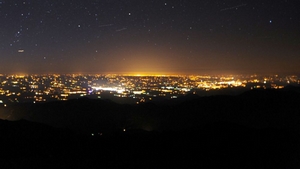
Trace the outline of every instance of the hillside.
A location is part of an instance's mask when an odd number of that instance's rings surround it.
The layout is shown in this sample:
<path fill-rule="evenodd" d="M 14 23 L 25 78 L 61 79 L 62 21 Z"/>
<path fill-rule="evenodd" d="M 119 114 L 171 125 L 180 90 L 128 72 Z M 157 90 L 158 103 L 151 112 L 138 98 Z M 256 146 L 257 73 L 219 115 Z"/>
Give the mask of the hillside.
<path fill-rule="evenodd" d="M 63 102 L 51 102 L 43 104 L 20 105 L 14 109 L 12 116 L 19 113 L 26 120 L 10 121 L 0 120 L 0 142 L 3 147 L 1 153 L 1 165 L 7 168 L 96 168 L 102 167 L 107 168 L 298 168 L 300 164 L 300 147 L 299 116 L 300 110 L 299 93 L 291 91 L 259 90 L 246 92 L 237 96 L 221 96 L 195 97 L 176 104 L 161 104 L 149 103 L 138 105 L 124 105 L 105 100 L 76 99 Z"/>

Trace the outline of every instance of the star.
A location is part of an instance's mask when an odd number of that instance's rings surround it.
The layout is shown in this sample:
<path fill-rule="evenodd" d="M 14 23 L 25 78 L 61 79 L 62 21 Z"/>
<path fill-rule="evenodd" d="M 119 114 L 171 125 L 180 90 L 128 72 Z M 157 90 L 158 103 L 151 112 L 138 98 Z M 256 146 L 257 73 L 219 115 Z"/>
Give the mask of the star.
<path fill-rule="evenodd" d="M 75 58 L 69 62 L 65 58 L 62 64 L 57 67 L 57 71 L 78 71 L 74 69 L 100 71 L 96 62 L 88 63 L 91 65 L 81 65 L 79 61 L 83 61 L 87 58 L 93 60 L 94 55 L 109 62 L 113 62 L 117 59 L 121 60 L 126 57 L 126 62 L 140 55 L 151 60 L 153 65 L 157 58 L 167 59 L 169 57 L 182 58 L 192 50 L 194 55 L 200 58 L 195 62 L 188 62 L 183 65 L 179 59 L 173 59 L 170 63 L 170 69 L 178 67 L 207 66 L 199 60 L 209 58 L 211 64 L 225 57 L 229 58 L 217 67 L 221 69 L 227 66 L 242 69 L 250 64 L 251 58 L 259 59 L 263 54 L 265 63 L 258 64 L 256 68 L 260 67 L 265 70 L 276 71 L 280 68 L 285 69 L 281 60 L 295 65 L 299 60 L 296 56 L 299 52 L 297 40 L 300 35 L 299 31 L 300 25 L 296 23 L 297 13 L 293 8 L 297 6 L 293 1 L 284 4 L 284 8 L 280 3 L 264 2 L 243 2 L 239 0 L 211 2 L 207 1 L 186 1 L 178 0 L 157 2 L 146 0 L 121 2 L 117 1 L 70 1 L 46 1 L 33 3 L 28 1 L 12 2 L 0 0 L 0 6 L 3 17 L 0 17 L 0 23 L 6 23 L 0 27 L 0 71 L 11 71 L 3 68 L 7 66 L 6 62 L 14 65 L 19 56 L 24 57 L 24 67 L 28 66 L 30 70 L 35 71 L 35 65 L 44 64 L 54 57 Z M 131 69 L 131 65 L 124 66 L 116 62 L 112 68 L 102 63 L 103 70 Z M 270 56 L 276 56 L 274 62 L 267 68 L 263 66 Z M 266 43 L 264 49 L 260 44 L 265 42 L 260 39 L 273 37 L 274 43 Z M 164 70 L 168 69 L 161 62 L 158 66 Z M 229 50 L 234 50 L 234 54 L 227 54 Z M 72 64 L 68 70 L 64 64 Z M 42 67 L 46 71 L 52 68 Z M 284 44 L 291 44 L 284 49 Z M 26 50 L 19 54 L 18 50 Z M 280 38 L 283 34 L 287 38 Z M 42 58 L 47 55 L 46 61 Z M 41 62 L 32 62 L 33 59 Z M 172 41 L 172 45 L 167 43 Z M 211 52 L 216 48 L 216 52 Z M 249 49 L 246 53 L 244 49 Z"/>

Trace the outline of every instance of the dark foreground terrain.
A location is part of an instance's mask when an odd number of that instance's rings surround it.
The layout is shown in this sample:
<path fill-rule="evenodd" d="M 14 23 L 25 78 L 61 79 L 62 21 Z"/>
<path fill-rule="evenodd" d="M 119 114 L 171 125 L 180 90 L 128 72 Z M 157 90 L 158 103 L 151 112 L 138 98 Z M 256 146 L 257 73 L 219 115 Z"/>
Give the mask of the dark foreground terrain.
<path fill-rule="evenodd" d="M 284 90 L 280 91 L 268 90 L 246 92 L 237 96 L 219 96 L 203 97 L 189 96 L 186 100 L 176 104 L 169 104 L 159 105 L 152 103 L 140 105 L 121 105 L 105 100 L 95 100 L 83 99 L 34 105 L 20 105 L 10 110 L 10 118 L 21 118 L 27 120 L 9 121 L 0 120 L 0 164 L 1 168 L 289 168 L 300 168 L 300 94 L 295 90 Z"/>

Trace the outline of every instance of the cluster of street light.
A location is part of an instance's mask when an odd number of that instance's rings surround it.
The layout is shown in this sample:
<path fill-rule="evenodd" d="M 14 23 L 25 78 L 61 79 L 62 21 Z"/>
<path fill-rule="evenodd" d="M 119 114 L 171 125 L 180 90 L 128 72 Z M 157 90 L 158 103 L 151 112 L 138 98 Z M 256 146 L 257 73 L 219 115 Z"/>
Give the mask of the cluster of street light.
<path fill-rule="evenodd" d="M 129 98 L 137 100 L 137 103 L 149 101 L 161 97 L 169 99 L 175 99 L 190 93 L 196 94 L 196 91 L 203 90 L 208 92 L 212 90 L 219 90 L 229 88 L 239 88 L 239 87 L 252 89 L 259 88 L 266 89 L 271 88 L 276 89 L 280 89 L 289 84 L 299 84 L 300 80 L 298 76 L 293 75 L 289 76 L 270 75 L 266 76 L 252 75 L 218 75 L 214 76 L 204 75 L 191 75 L 187 76 L 181 75 L 118 75 L 114 74 L 102 75 L 98 74 L 94 75 L 70 74 L 66 74 L 62 75 L 58 74 L 34 75 L 0 75 L 0 104 L 7 106 L 7 104 L 25 102 L 34 102 L 32 103 L 74 99 L 81 97 L 89 97 L 98 99 L 108 95 L 112 97 Z"/>

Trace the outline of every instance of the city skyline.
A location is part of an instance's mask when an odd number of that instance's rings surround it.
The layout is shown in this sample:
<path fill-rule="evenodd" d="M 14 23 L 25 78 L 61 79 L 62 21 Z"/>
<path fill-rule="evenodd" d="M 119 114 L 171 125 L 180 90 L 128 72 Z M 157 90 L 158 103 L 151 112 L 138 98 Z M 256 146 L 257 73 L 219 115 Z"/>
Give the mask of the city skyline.
<path fill-rule="evenodd" d="M 300 32 L 299 12 L 296 7 L 296 0 L 283 0 L 274 2 L 269 0 L 258 1 L 235 0 L 230 2 L 223 0 L 212 1 L 204 0 L 198 1 L 174 0 L 158 1 L 160 0 L 144 1 L 133 0 L 127 1 L 80 1 L 76 0 L 50 1 L 0 1 L 0 22 L 5 24 L 0 25 L 0 73 L 38 74 L 47 73 L 86 73 L 151 74 L 249 74 L 255 73 L 260 74 L 299 74 L 300 52 L 299 44 Z"/>

